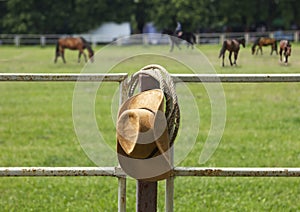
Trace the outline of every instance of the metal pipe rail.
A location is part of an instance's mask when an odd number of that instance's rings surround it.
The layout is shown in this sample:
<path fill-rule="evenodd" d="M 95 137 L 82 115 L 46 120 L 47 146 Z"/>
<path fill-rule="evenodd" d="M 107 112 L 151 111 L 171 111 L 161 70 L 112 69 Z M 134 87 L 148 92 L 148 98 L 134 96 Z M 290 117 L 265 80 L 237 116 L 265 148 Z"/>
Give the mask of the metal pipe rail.
<path fill-rule="evenodd" d="M 125 178 L 127 176 L 126 175 L 121 168 L 117 167 L 0 167 L 0 177 L 35 177 L 46 176 L 59 177 L 74 176 L 72 177 L 79 176 L 102 176 L 121 177 Z"/>
<path fill-rule="evenodd" d="M 119 211 L 126 211 L 126 176 L 120 168 L 114 167 L 0 167 L 0 177 L 16 177 L 51 176 L 55 177 L 70 176 L 108 176 L 117 177 L 119 181 L 118 194 L 118 205 Z M 176 167 L 173 171 L 173 177 L 167 179 L 166 186 L 166 211 L 173 211 L 173 199 L 174 177 L 187 176 L 206 177 L 204 176 L 227 177 L 300 177 L 300 168 L 242 168 L 236 167 L 232 168 L 206 167 Z M 19 73 L 0 73 L 0 82 L 19 82 L 23 81 L 32 82 L 98 82 L 103 81 L 110 82 L 120 82 L 121 103 L 123 99 L 124 89 L 126 89 L 126 81 L 128 77 L 128 73 L 106 74 L 59 74 Z M 206 83 L 265 83 L 288 82 L 300 82 L 300 74 L 171 74 L 175 83 L 185 82 Z"/>
<path fill-rule="evenodd" d="M 300 168 L 282 167 L 267 168 L 257 167 L 191 167 L 176 167 L 173 171 L 173 176 L 180 177 L 185 176 L 204 177 L 208 176 L 212 177 L 300 177 Z M 79 176 L 107 176 L 112 177 L 125 178 L 126 176 L 123 170 L 119 167 L 0 167 L 0 177 L 38 177 L 42 176 L 55 177 L 66 177 L 70 176 L 74 177 Z"/>
<path fill-rule="evenodd" d="M 235 167 L 212 167 L 214 168 L 206 167 L 176 167 L 174 170 L 174 176 L 190 176 L 203 177 L 207 176 L 222 177 L 273 177 L 300 177 L 300 168 L 289 168 L 285 167 L 277 168 L 269 168 L 253 167 L 249 168 Z"/>
<path fill-rule="evenodd" d="M 286 82 L 300 82 L 300 74 L 173 74 L 170 76 L 172 76 L 175 82 L 199 82 L 208 83 L 213 82 L 218 83 L 222 82 L 229 83 L 259 83 L 266 82 L 264 83 Z"/>
<path fill-rule="evenodd" d="M 127 73 L 109 74 L 72 74 L 67 74 L 69 73 L 63 74 L 57 73 L 53 74 L 47 73 L 49 74 L 35 73 L 1 73 L 0 76 L 0 81 L 33 81 L 37 82 L 42 81 L 69 81 L 90 82 L 100 81 L 113 82 L 121 82 L 126 79 L 128 75 Z"/>
<path fill-rule="evenodd" d="M 222 82 L 239 83 L 246 83 L 269 82 L 300 82 L 300 74 L 173 74 L 171 75 L 175 82 L 214 82 L 218 83 Z M 0 73 L 0 81 L 78 81 L 83 82 L 92 81 L 103 81 L 120 82 L 124 80 L 128 77 L 128 73 L 106 74 L 57 74 L 58 73 L 51 74 L 29 73 L 11 73 L 13 74 L 5 73 Z"/>

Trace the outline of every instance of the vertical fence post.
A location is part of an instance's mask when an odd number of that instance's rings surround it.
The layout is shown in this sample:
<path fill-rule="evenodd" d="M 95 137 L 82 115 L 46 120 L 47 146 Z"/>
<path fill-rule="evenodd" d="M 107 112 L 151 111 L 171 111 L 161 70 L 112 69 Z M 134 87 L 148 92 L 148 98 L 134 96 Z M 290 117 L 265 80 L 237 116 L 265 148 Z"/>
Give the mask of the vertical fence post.
<path fill-rule="evenodd" d="M 40 38 L 40 43 L 41 47 L 44 47 L 46 44 L 46 38 L 43 34 Z"/>
<path fill-rule="evenodd" d="M 222 45 L 225 39 L 225 34 L 221 34 L 220 37 L 220 44 Z"/>
<path fill-rule="evenodd" d="M 174 176 L 169 176 L 171 177 L 166 180 L 166 185 L 165 202 L 166 212 L 173 212 L 173 207 L 174 203 L 173 205 L 174 197 Z"/>
<path fill-rule="evenodd" d="M 145 181 L 137 180 L 137 187 L 136 196 L 137 194 L 136 201 L 136 211 L 139 212 L 156 212 L 157 210 L 157 182 L 149 182 Z"/>
<path fill-rule="evenodd" d="M 173 212 L 174 198 L 174 181 L 175 177 L 173 175 L 166 179 L 165 194 L 165 211 L 168 212 Z M 170 153 L 171 158 L 170 159 L 172 167 L 174 167 L 174 143 L 170 150 L 171 155 Z"/>
<path fill-rule="evenodd" d="M 18 35 L 17 34 L 14 38 L 14 42 L 17 47 L 21 46 L 20 45 L 20 36 Z"/>
<path fill-rule="evenodd" d="M 136 211 L 139 212 L 153 212 L 157 211 L 157 182 L 149 182 L 145 181 L 137 180 L 136 197 Z M 141 77 L 140 75 L 140 80 L 141 84 L 140 85 L 140 89 L 141 91 L 145 91 L 151 89 L 159 88 L 159 83 L 155 79 L 151 77 L 146 75 L 142 75 Z"/>
<path fill-rule="evenodd" d="M 118 212 L 126 212 L 126 178 L 124 177 L 119 177 L 118 180 Z M 127 76 L 124 80 L 119 83 L 119 106 L 126 100 L 127 96 L 127 84 L 126 86 Z M 118 169 L 122 169 L 120 168 L 118 167 Z"/>
<path fill-rule="evenodd" d="M 118 212 L 126 212 L 126 178 L 122 177 L 119 177 L 118 180 Z"/>
<path fill-rule="evenodd" d="M 249 33 L 245 33 L 244 38 L 245 36 L 245 43 L 248 44 L 249 43 L 250 37 Z"/>
<path fill-rule="evenodd" d="M 200 44 L 200 34 L 196 34 L 196 44 Z"/>
<path fill-rule="evenodd" d="M 294 42 L 299 42 L 299 31 L 295 31 L 294 34 Z"/>

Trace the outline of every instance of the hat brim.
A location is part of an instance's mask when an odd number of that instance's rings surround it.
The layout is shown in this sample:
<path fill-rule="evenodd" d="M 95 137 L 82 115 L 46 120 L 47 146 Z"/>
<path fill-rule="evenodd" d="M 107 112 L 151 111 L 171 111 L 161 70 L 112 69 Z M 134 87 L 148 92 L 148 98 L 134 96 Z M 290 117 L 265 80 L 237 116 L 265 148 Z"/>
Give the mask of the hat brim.
<path fill-rule="evenodd" d="M 119 162 L 121 158 L 128 157 L 134 159 L 147 159 L 159 156 L 165 160 L 163 163 L 167 164 L 166 172 L 170 171 L 170 162 L 169 157 L 166 153 L 169 149 L 170 145 L 166 118 L 164 112 L 164 94 L 162 90 L 158 89 L 154 89 L 152 90 L 144 91 L 130 98 L 120 106 L 118 115 L 117 128 L 117 149 Z M 124 170 L 127 166 L 123 167 L 121 162 L 120 164 Z"/>
<path fill-rule="evenodd" d="M 144 180 L 151 181 L 164 179 L 169 175 L 171 168 L 170 159 L 169 155 L 170 145 L 166 118 L 164 112 L 164 94 L 162 90 L 158 89 L 154 89 L 152 90 L 144 91 L 128 99 L 119 109 L 117 125 L 117 150 L 119 162 L 122 168 L 126 173 L 135 178 L 139 177 L 141 173 L 135 172 L 144 164 L 146 168 L 151 162 L 153 159 L 159 161 L 157 165 L 159 169 L 162 169 L 157 176 L 144 177 Z M 147 160 L 135 160 L 137 159 L 149 159 Z"/>

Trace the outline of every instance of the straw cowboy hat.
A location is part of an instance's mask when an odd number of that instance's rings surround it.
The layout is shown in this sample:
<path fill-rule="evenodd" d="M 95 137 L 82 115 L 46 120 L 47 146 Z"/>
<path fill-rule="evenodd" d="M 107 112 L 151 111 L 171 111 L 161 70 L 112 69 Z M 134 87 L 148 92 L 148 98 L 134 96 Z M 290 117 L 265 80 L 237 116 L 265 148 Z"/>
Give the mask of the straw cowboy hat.
<path fill-rule="evenodd" d="M 162 90 L 158 89 L 154 89 L 152 90 L 144 91 L 130 98 L 120 107 L 118 116 L 117 127 L 118 153 L 125 154 L 130 157 L 138 159 L 145 159 L 156 155 L 154 154 L 166 152 L 169 148 L 169 142 L 166 119 L 163 111 L 164 109 L 164 95 Z"/>
<path fill-rule="evenodd" d="M 164 112 L 164 94 L 162 90 L 158 89 L 153 89 L 142 92 L 128 99 L 119 109 L 118 117 L 116 129 L 117 133 L 117 149 L 119 161 L 121 166 L 126 173 L 136 178 L 136 172 L 138 167 L 142 167 L 144 173 L 147 168 L 148 164 L 162 166 L 157 169 L 162 169 L 161 174 L 165 173 L 170 170 L 170 163 L 166 152 L 169 150 L 170 144 L 166 118 Z M 159 177 L 156 176 L 150 177 L 152 180 L 166 178 L 163 175 Z M 148 160 L 154 158 L 159 161 L 145 162 Z M 156 156 L 160 156 L 163 155 L 160 159 Z"/>

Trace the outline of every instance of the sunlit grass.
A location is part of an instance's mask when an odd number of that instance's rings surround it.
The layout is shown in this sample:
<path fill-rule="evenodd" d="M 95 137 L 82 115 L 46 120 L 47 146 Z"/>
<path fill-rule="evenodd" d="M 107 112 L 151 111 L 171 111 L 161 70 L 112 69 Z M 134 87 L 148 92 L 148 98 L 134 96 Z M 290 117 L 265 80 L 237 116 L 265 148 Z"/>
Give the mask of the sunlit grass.
<path fill-rule="evenodd" d="M 223 137 L 214 155 L 204 164 L 199 164 L 199 157 L 210 127 L 210 101 L 203 85 L 193 83 L 188 86 L 192 92 L 199 108 L 201 123 L 196 143 L 192 150 L 178 166 L 214 166 L 269 167 L 299 167 L 300 157 L 299 131 L 300 127 L 299 93 L 300 83 L 232 84 L 223 84 L 226 101 L 226 125 Z M 0 82 L 0 166 L 95 166 L 82 149 L 73 126 L 72 101 L 75 82 L 50 82 L 45 83 L 23 82 Z M 178 177 L 175 181 L 175 211 L 259 211 L 263 210 L 292 211 L 299 209 L 299 178 L 210 178 Z M 0 207 L 4 211 L 117 211 L 117 179 L 106 177 L 66 177 L 20 178 L 0 178 Z M 77 52 L 68 51 L 66 56 L 67 64 L 63 64 L 61 60 L 56 64 L 53 63 L 54 55 L 54 47 L 17 47 L 0 46 L 0 73 L 79 73 L 84 69 L 84 63 L 77 64 Z M 294 44 L 289 66 L 285 66 L 279 63 L 279 56 L 269 56 L 269 48 L 264 48 L 264 55 L 251 55 L 249 46 L 239 52 L 238 67 L 229 67 L 226 57 L 226 67 L 221 67 L 221 61 L 218 57 L 220 45 L 209 46 L 203 45 L 196 47 L 203 52 L 218 73 L 299 73 L 300 64 L 296 57 L 300 54 L 299 45 Z M 98 127 L 104 138 L 113 150 L 115 146 L 115 128 L 111 111 L 113 95 L 117 92 L 118 83 L 107 83 L 98 91 L 95 103 L 95 111 Z M 165 57 L 144 55 L 126 59 L 112 69 L 113 72 L 124 72 L 133 73 L 149 63 L 158 63 L 164 65 L 172 73 L 192 73 L 188 68 L 171 58 L 175 55 L 181 56 L 182 52 L 176 49 L 170 54 L 168 46 L 150 46 L 143 49 L 160 48 Z M 127 206 L 128 211 L 135 211 L 135 180 L 128 179 Z M 123 58 L 117 53 L 135 51 L 136 46 L 127 46 L 111 52 L 106 59 L 117 57 Z M 164 211 L 164 182 L 159 182 L 159 211 Z M 184 133 L 190 133 L 187 126 Z M 191 126 L 194 120 L 190 120 Z"/>

